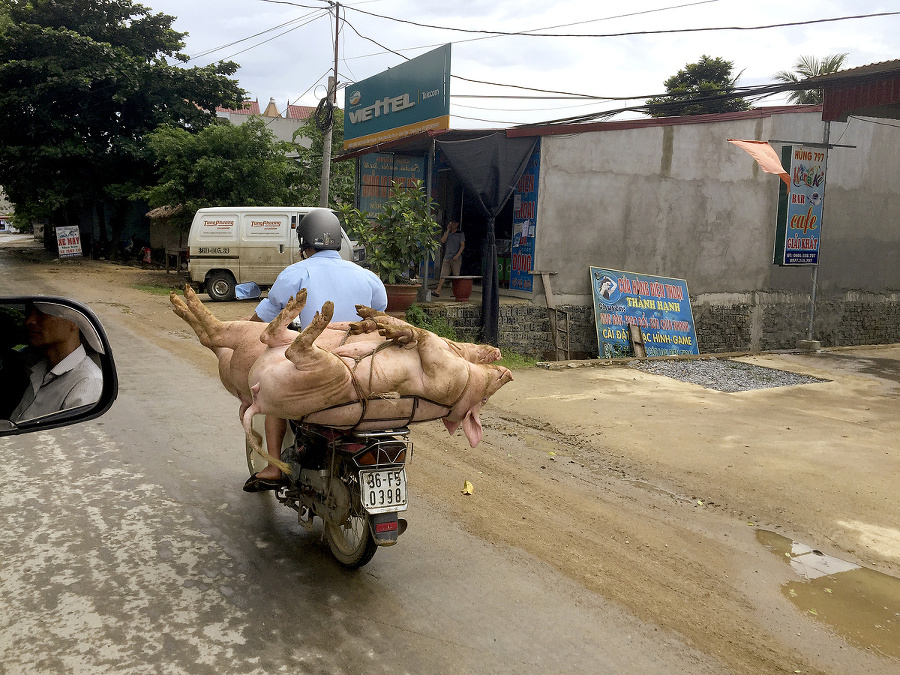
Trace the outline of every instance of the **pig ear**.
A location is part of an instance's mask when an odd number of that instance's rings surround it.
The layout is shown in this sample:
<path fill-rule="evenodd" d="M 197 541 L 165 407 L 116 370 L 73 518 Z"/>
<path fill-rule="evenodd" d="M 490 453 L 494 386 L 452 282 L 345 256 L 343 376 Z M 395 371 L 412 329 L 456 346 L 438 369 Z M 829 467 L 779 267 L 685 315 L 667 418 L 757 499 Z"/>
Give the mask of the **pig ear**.
<path fill-rule="evenodd" d="M 478 414 L 476 410 L 469 410 L 462 422 L 463 427 L 463 431 L 471 447 L 475 448 L 481 441 L 483 434 L 482 428 Z"/>
<path fill-rule="evenodd" d="M 449 422 L 446 418 L 442 418 L 442 420 L 449 433 L 452 435 L 455 433 L 460 423 L 458 422 Z"/>

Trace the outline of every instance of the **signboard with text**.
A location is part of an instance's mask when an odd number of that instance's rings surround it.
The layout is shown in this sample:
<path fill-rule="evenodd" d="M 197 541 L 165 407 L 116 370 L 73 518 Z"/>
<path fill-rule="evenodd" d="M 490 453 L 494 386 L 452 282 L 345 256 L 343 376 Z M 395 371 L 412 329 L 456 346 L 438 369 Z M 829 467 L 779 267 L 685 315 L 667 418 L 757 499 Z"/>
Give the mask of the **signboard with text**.
<path fill-rule="evenodd" d="M 782 147 L 782 164 L 789 167 L 791 182 L 790 192 L 782 183 L 780 190 L 776 227 L 775 248 L 773 260 L 774 264 L 785 266 L 817 265 L 821 232 L 825 192 L 825 149 L 795 145 Z"/>
<path fill-rule="evenodd" d="M 533 277 L 530 273 L 533 269 L 535 246 L 539 170 L 540 162 L 540 143 L 538 143 L 526 168 L 516 186 L 513 196 L 514 203 L 511 248 L 511 269 L 509 283 L 509 289 L 533 291 Z"/>
<path fill-rule="evenodd" d="M 348 86 L 345 90 L 343 149 L 347 150 L 388 142 L 428 130 L 449 128 L 450 62 L 451 45 L 447 44 L 388 70 Z"/>
<path fill-rule="evenodd" d="M 424 156 L 412 156 L 389 153 L 370 153 L 362 156 L 359 161 L 359 210 L 367 212 L 370 219 L 375 218 L 383 209 L 383 205 L 387 200 L 394 185 L 408 188 L 416 181 L 424 181 L 426 160 Z"/>
<path fill-rule="evenodd" d="M 55 227 L 59 254 L 59 258 L 82 256 L 82 248 L 78 226 L 64 226 L 60 227 Z"/>
<path fill-rule="evenodd" d="M 590 266 L 590 274 L 600 358 L 633 357 L 633 351 L 629 337 L 629 324 L 640 327 L 647 356 L 699 354 L 687 284 L 684 280 L 626 272 Z"/>

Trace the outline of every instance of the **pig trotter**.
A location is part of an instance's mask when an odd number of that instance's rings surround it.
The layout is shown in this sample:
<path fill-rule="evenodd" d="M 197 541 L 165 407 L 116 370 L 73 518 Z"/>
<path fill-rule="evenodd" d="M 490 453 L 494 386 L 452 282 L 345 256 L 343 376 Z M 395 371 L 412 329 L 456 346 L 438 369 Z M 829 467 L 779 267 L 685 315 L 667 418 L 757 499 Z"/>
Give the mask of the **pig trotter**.
<path fill-rule="evenodd" d="M 373 318 L 366 318 L 361 321 L 350 323 L 349 335 L 356 335 L 372 333 L 378 330 L 378 324 Z"/>
<path fill-rule="evenodd" d="M 298 335 L 285 352 L 285 357 L 296 364 L 303 353 L 312 350 L 323 351 L 314 346 L 314 342 L 329 324 L 334 312 L 334 302 L 328 301 L 323 306 L 321 312 L 317 312 L 314 318 L 306 328 Z"/>
<path fill-rule="evenodd" d="M 170 294 L 170 301 L 177 316 L 187 322 L 194 331 L 202 345 L 210 349 L 214 349 L 208 333 L 200 322 L 184 301 L 173 291 Z"/>
<path fill-rule="evenodd" d="M 287 339 L 287 327 L 300 313 L 306 304 L 307 294 L 307 289 L 300 289 L 297 294 L 290 299 L 284 308 L 275 319 L 270 322 L 264 332 L 260 337 L 260 341 L 270 347 L 274 347 L 280 344 L 285 344 L 291 340 Z"/>
<path fill-rule="evenodd" d="M 399 325 L 378 321 L 379 330 L 379 334 L 389 340 L 393 340 L 402 345 L 411 345 L 415 343 L 417 339 L 416 328 L 407 324 Z"/>

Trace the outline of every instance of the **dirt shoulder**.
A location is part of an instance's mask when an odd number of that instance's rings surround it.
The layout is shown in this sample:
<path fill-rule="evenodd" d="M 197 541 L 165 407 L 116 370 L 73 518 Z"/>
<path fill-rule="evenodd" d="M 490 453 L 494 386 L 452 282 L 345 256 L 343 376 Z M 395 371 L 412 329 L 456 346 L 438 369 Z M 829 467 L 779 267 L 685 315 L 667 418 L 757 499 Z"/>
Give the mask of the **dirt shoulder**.
<path fill-rule="evenodd" d="M 485 440 L 472 450 L 460 433 L 450 438 L 439 422 L 414 428 L 415 454 L 408 471 L 415 494 L 487 541 L 523 549 L 579 583 L 663 629 L 680 633 L 694 647 L 718 658 L 735 673 L 897 672 L 900 664 L 848 644 L 816 620 L 797 611 L 780 590 L 794 572 L 756 540 L 757 528 L 775 531 L 836 556 L 900 577 L 900 504 L 896 498 L 896 476 L 900 474 L 900 384 L 873 375 L 843 361 L 811 355 L 783 354 L 746 357 L 747 362 L 804 373 L 829 380 L 823 383 L 727 394 L 622 367 L 516 370 L 514 380 L 491 399 L 482 414 Z M 216 372 L 216 361 L 171 309 L 163 287 L 179 285 L 176 274 L 93 261 L 52 262 L 35 255 L 39 292 L 56 292 L 86 301 L 104 320 L 123 324 L 175 355 Z M 253 302 L 208 304 L 221 320 L 243 318 L 253 312 Z M 900 346 L 853 351 L 854 354 L 900 362 Z M 474 483 L 474 495 L 461 495 L 464 480 Z"/>

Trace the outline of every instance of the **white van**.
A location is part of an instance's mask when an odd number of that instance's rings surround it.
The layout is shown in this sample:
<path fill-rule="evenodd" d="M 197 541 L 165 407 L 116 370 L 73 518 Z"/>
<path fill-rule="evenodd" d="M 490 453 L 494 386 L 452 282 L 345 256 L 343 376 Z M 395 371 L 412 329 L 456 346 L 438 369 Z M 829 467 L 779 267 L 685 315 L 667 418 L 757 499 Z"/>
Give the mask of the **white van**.
<path fill-rule="evenodd" d="M 301 218 L 315 207 L 211 207 L 198 210 L 194 217 L 188 239 L 188 268 L 191 281 L 196 282 L 215 301 L 234 300 L 236 284 L 254 282 L 262 287 L 271 286 L 281 271 L 300 259 L 296 228 Z M 342 228 L 341 258 L 357 261 L 362 257 L 364 249 L 351 242 Z"/>

